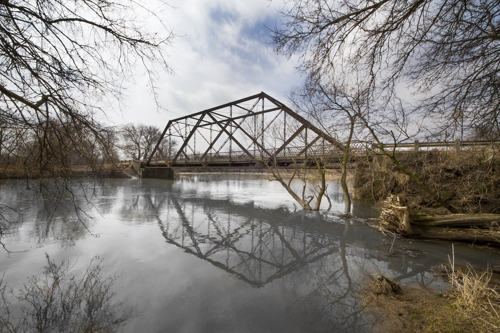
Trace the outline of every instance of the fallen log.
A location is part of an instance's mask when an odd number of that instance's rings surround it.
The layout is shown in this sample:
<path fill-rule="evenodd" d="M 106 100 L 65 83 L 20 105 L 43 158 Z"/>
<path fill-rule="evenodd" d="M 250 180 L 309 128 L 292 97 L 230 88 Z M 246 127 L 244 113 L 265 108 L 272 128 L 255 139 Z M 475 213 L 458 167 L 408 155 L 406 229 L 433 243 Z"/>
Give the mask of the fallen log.
<path fill-rule="evenodd" d="M 399 233 L 405 236 L 420 238 L 487 244 L 495 246 L 500 246 L 500 214 L 464 214 L 434 215 L 422 216 L 424 215 L 409 216 L 407 207 L 401 206 L 399 198 L 395 196 L 389 196 L 384 203 L 379 227 Z"/>
<path fill-rule="evenodd" d="M 488 228 L 494 227 L 500 225 L 500 214 L 451 214 L 449 215 L 417 215 L 411 217 L 411 223 L 419 226 L 438 227 L 444 227 L 467 228 L 471 227 Z"/>

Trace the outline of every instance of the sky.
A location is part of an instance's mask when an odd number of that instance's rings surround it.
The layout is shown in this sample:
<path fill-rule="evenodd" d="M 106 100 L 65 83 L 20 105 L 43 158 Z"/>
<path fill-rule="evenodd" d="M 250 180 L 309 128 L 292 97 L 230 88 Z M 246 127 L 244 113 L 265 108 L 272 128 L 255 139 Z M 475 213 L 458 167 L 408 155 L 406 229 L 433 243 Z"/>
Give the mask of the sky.
<path fill-rule="evenodd" d="M 283 6 L 282 1 L 256 0 L 168 0 L 172 8 L 166 8 L 162 13 L 165 22 L 177 36 L 167 51 L 167 61 L 175 74 L 157 73 L 159 80 L 156 84 L 159 102 L 166 110 L 158 110 L 150 90 L 148 78 L 143 72 L 139 72 L 132 87 L 127 90 L 123 102 L 127 107 L 120 112 L 112 113 L 107 120 L 117 125 L 128 123 L 139 123 L 164 127 L 170 119 L 176 118 L 255 94 L 263 91 L 286 104 L 288 92 L 294 87 L 299 86 L 302 80 L 296 69 L 299 64 L 297 57 L 289 59 L 275 52 L 271 43 L 271 33 L 266 27 L 274 27 L 280 18 L 277 10 Z"/>

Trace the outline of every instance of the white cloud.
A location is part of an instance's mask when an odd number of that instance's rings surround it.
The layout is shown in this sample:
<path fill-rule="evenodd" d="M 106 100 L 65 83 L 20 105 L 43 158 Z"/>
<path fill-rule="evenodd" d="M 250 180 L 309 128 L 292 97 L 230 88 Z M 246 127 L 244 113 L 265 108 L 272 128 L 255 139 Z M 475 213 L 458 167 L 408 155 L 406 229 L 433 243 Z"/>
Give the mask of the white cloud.
<path fill-rule="evenodd" d="M 146 77 L 139 77 L 124 102 L 130 106 L 122 115 L 113 120 L 119 123 L 137 122 L 163 127 L 169 119 L 189 114 L 264 91 L 286 103 L 286 94 L 292 87 L 300 84 L 300 78 L 293 68 L 298 64 L 296 60 L 290 60 L 276 54 L 270 44 L 269 32 L 264 28 L 264 23 L 272 25 L 279 17 L 275 8 L 280 4 L 276 1 L 260 0 L 247 0 L 243 1 L 225 0 L 210 1 L 196 0 L 180 0 L 169 3 L 176 8 L 164 11 L 165 19 L 179 37 L 175 41 L 169 52 L 168 62 L 176 74 L 158 73 L 161 79 L 157 84 L 158 99 L 169 112 L 158 112 L 153 98 L 148 91 L 148 81 Z"/>

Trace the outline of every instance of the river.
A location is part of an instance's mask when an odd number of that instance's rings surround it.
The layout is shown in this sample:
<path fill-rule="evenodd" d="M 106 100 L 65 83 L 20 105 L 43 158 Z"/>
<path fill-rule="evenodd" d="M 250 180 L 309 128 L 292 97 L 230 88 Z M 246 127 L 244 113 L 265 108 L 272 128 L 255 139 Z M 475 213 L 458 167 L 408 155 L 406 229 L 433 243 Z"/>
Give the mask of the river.
<path fill-rule="evenodd" d="M 57 263 L 65 261 L 71 273 L 82 275 L 93 259 L 101 262 L 103 277 L 114 277 L 112 304 L 120 304 L 116 311 L 130 311 L 121 332 L 370 332 L 377 319 L 363 310 L 361 297 L 369 280 L 382 273 L 402 284 L 442 290 L 449 287 L 432 273 L 434 269 L 447 262 L 452 253 L 452 244 L 399 239 L 384 235 L 367 224 L 368 219 L 377 215 L 377 210 L 367 203 L 353 202 L 353 218 L 342 217 L 343 198 L 337 181 L 330 182 L 329 191 L 333 206 L 331 211 L 303 212 L 293 201 L 280 184 L 256 175 L 221 174 L 199 174 L 195 175 L 180 175 L 175 181 L 147 179 L 111 179 L 102 184 L 84 182 L 86 198 L 75 205 L 75 198 L 44 198 L 22 181 L 1 181 L 0 189 L 1 212 L 12 224 L 2 239 L 5 249 L 0 256 L 0 269 L 3 274 L 3 283 L 16 295 L 31 276 L 43 276 L 47 255 Z M 457 264 L 469 263 L 477 267 L 500 264 L 499 256 L 471 246 L 454 244 L 454 254 Z M 11 306 L 19 311 L 21 303 L 13 300 Z"/>

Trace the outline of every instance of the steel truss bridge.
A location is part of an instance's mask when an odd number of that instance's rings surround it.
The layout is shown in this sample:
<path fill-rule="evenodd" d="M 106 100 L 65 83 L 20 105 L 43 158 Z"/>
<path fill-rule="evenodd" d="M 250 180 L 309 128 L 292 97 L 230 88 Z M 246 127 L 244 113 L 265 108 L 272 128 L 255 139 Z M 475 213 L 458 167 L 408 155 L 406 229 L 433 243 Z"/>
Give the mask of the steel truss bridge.
<path fill-rule="evenodd" d="M 291 163 L 303 163 L 309 159 L 337 155 L 342 151 L 342 144 L 324 132 L 280 102 L 265 93 L 261 93 L 186 116 L 171 120 L 167 124 L 158 142 L 146 162 L 144 167 L 195 167 L 228 166 L 249 167 L 262 166 L 266 164 L 287 165 Z"/>

